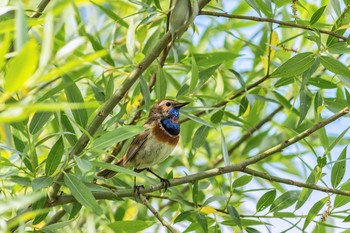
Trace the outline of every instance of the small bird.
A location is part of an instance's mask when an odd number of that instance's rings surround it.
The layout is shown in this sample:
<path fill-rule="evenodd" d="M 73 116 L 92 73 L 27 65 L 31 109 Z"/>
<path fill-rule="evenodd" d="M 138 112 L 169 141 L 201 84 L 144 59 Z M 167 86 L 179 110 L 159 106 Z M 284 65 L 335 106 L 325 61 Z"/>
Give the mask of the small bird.
<path fill-rule="evenodd" d="M 179 140 L 180 128 L 178 121 L 180 108 L 190 103 L 188 102 L 179 102 L 172 100 L 166 99 L 158 102 L 151 108 L 147 122 L 143 125 L 147 127 L 147 129 L 136 136 L 131 143 L 127 151 L 115 164 L 124 167 L 133 167 L 135 172 L 139 172 L 146 170 L 150 172 L 158 178 L 159 178 L 162 183 L 165 190 L 170 186 L 169 181 L 161 177 L 152 171 L 150 167 L 160 163 L 167 158 L 176 146 Z M 114 176 L 116 172 L 109 170 L 102 170 L 96 175 L 106 178 L 110 178 Z M 135 191 L 138 191 L 139 186 L 136 185 L 136 177 L 134 177 L 134 185 Z"/>

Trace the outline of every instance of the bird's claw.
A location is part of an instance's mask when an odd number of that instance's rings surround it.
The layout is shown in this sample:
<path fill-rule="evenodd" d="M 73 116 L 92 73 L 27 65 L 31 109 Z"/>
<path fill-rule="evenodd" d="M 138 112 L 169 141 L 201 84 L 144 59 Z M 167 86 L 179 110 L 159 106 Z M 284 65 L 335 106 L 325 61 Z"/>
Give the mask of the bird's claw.
<path fill-rule="evenodd" d="M 140 190 L 145 188 L 144 185 L 134 185 L 134 193 L 135 197 L 140 197 L 141 192 L 142 191 Z"/>
<path fill-rule="evenodd" d="M 162 184 L 162 188 L 164 188 L 164 192 L 168 191 L 167 190 L 171 185 L 170 181 L 166 179 L 162 178 L 161 177 L 160 181 Z"/>

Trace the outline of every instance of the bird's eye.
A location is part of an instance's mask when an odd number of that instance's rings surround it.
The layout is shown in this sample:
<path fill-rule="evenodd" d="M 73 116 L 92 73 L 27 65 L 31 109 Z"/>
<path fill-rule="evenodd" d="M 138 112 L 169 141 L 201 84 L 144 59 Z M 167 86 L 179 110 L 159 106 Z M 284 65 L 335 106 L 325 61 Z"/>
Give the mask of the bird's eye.
<path fill-rule="evenodd" d="M 171 104 L 170 102 L 166 102 L 166 106 L 168 107 L 172 105 Z"/>

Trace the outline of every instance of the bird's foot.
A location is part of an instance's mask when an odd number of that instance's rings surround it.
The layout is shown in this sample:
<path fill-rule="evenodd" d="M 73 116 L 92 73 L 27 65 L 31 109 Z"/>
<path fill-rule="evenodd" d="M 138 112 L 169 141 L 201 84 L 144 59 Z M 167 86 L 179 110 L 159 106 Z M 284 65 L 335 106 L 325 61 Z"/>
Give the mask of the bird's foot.
<path fill-rule="evenodd" d="M 141 193 L 141 189 L 144 189 L 145 188 L 144 185 L 134 185 L 134 194 L 135 198 L 139 198 Z"/>
<path fill-rule="evenodd" d="M 171 185 L 170 181 L 166 179 L 162 178 L 160 178 L 160 182 L 162 183 L 162 188 L 164 188 L 164 192 L 168 191 L 167 190 Z"/>

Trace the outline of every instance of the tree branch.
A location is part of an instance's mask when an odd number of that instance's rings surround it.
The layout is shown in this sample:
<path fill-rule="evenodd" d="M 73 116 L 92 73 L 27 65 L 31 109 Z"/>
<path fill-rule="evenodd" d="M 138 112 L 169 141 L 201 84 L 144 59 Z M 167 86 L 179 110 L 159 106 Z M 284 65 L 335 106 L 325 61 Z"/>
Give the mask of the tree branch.
<path fill-rule="evenodd" d="M 169 231 L 173 233 L 177 233 L 178 231 L 171 226 L 157 211 L 147 200 L 145 196 L 141 194 L 140 196 L 139 196 L 142 203 L 143 204 L 149 209 L 152 213 L 159 221 L 162 225 L 166 227 Z"/>
<path fill-rule="evenodd" d="M 203 15 L 221 17 L 231 18 L 238 19 L 248 20 L 260 22 L 268 22 L 277 24 L 290 27 L 298 28 L 311 31 L 318 31 L 323 34 L 327 34 L 340 39 L 343 41 L 347 41 L 347 38 L 334 32 L 322 29 L 319 29 L 309 26 L 286 22 L 274 19 L 268 18 L 263 18 L 251 16 L 233 15 L 234 14 L 223 13 L 208 11 L 201 11 L 200 10 L 199 15 Z"/>
<path fill-rule="evenodd" d="M 272 179 L 271 176 L 246 168 L 248 166 L 268 157 L 277 152 L 301 140 L 310 135 L 319 129 L 333 122 L 348 113 L 349 113 L 349 108 L 347 107 L 332 116 L 324 120 L 319 122 L 313 126 L 299 134 L 287 140 L 276 146 L 271 148 L 260 154 L 245 160 L 240 163 L 212 169 L 183 177 L 170 180 L 171 186 L 176 186 L 216 176 L 236 171 L 240 171 L 246 173 L 251 172 L 262 178 Z M 339 190 L 305 183 L 286 180 L 288 179 L 278 178 L 283 183 L 314 189 L 346 196 L 350 196 L 350 191 Z M 134 189 L 127 189 L 125 190 L 120 190 L 104 192 L 95 192 L 93 193 L 96 199 L 115 199 L 125 197 L 134 197 Z M 73 202 L 75 201 L 74 197 L 70 195 L 65 195 L 57 197 L 56 201 L 52 202 L 49 206 L 55 206 Z M 141 195 L 142 194 L 150 193 L 164 189 L 162 183 L 148 186 L 140 190 Z"/>
<path fill-rule="evenodd" d="M 350 192 L 321 186 L 315 185 L 317 184 L 307 183 L 301 182 L 274 176 L 271 175 L 265 172 L 261 172 L 251 169 L 247 168 L 243 168 L 242 172 L 249 174 L 253 176 L 262 178 L 266 180 L 282 183 L 289 185 L 306 188 L 310 189 L 317 190 L 327 193 L 339 194 L 340 195 L 349 196 Z"/>

